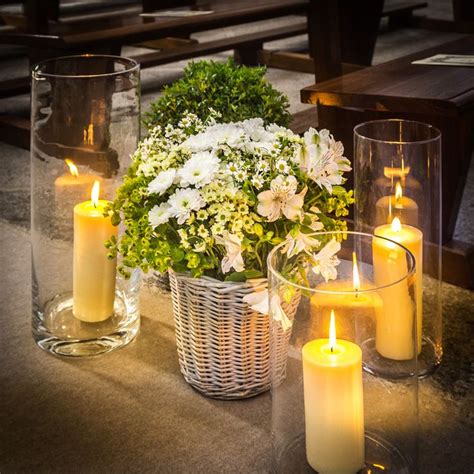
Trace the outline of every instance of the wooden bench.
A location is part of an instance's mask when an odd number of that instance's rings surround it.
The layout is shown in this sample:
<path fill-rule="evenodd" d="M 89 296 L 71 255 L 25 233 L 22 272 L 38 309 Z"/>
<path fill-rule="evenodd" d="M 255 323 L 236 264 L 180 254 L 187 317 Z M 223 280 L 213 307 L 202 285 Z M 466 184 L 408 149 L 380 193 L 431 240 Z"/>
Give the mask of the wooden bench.
<path fill-rule="evenodd" d="M 140 55 L 135 58 L 144 68 L 234 49 L 237 61 L 247 64 L 264 64 L 276 67 L 289 67 L 298 70 L 302 60 L 298 56 L 278 58 L 278 54 L 274 56 L 265 54 L 263 43 L 289 37 L 308 33 L 308 21 L 278 28 L 269 28 L 249 34 L 200 43 L 183 40 L 180 45 L 179 37 L 189 37 L 190 33 L 293 14 L 308 15 L 308 0 L 237 0 L 232 2 L 213 1 L 204 3 L 202 7 L 215 13 L 185 18 L 142 18 L 137 13 L 123 17 L 102 17 L 94 22 L 78 20 L 71 23 L 48 19 L 47 33 L 34 33 L 20 29 L 0 34 L 0 43 L 25 45 L 28 49 L 31 63 L 50 57 L 87 52 L 119 54 L 123 44 L 133 44 L 153 41 L 160 49 L 170 36 L 178 39 L 167 43 L 176 46 Z M 12 133 L 8 118 L 0 116 L 0 127 L 5 127 L 0 133 L 0 139 L 23 146 L 28 143 L 27 128 L 21 118 L 13 119 L 13 126 L 17 126 L 17 133 Z M 29 79 L 25 77 L 0 82 L 0 98 L 29 92 Z M 318 44 L 325 48 L 332 33 L 316 24 L 311 27 L 311 44 Z M 314 123 L 314 113 L 306 112 L 295 117 L 299 130 Z M 58 0 L 26 0 L 31 9 L 51 8 Z M 382 15 L 390 16 L 407 10 L 406 1 L 397 9 L 396 4 L 388 2 Z M 164 6 L 163 0 L 143 0 L 143 9 L 151 12 L 156 5 Z M 373 10 L 370 23 L 375 36 L 378 24 L 378 11 Z M 307 57 L 304 64 L 307 70 L 314 71 L 314 59 Z M 331 0 L 317 1 L 313 4 L 318 8 L 335 2 Z M 324 70 L 327 57 L 321 57 L 316 63 Z M 421 2 L 410 2 L 412 11 L 422 6 Z M 369 22 L 359 19 L 359 23 L 367 30 Z M 345 19 L 354 9 L 345 10 L 341 15 Z M 353 70 L 354 66 L 344 64 L 344 71 Z M 370 0 L 375 2 L 382 7 L 384 0 Z M 347 53 L 345 57 L 357 60 L 356 56 Z M 89 9 L 100 8 L 91 1 Z M 364 61 L 370 63 L 372 50 Z M 363 42 L 356 42 L 363 44 L 366 56 L 368 50 Z M 179 0 L 188 4 L 190 0 Z M 199 0 L 194 7 L 199 8 Z M 126 0 L 119 2 L 130 4 Z M 64 11 L 69 12 L 65 4 Z M 346 40 L 346 49 L 350 43 Z M 316 17 L 323 18 L 323 14 Z"/>
<path fill-rule="evenodd" d="M 442 168 L 443 178 L 443 243 L 449 247 L 462 249 L 454 252 L 456 257 L 463 254 L 469 264 L 456 268 L 449 277 L 455 283 L 472 286 L 474 277 L 473 249 L 466 251 L 465 244 L 457 246 L 452 241 L 474 143 L 474 68 L 464 67 L 413 65 L 412 61 L 441 53 L 474 54 L 474 36 L 468 36 L 461 39 L 392 61 L 326 81 L 303 89 L 301 95 L 303 102 L 318 105 L 319 126 L 330 129 L 344 143 L 352 143 L 354 126 L 359 123 L 374 119 L 399 117 L 427 122 L 439 128 L 442 132 L 443 156 Z"/>

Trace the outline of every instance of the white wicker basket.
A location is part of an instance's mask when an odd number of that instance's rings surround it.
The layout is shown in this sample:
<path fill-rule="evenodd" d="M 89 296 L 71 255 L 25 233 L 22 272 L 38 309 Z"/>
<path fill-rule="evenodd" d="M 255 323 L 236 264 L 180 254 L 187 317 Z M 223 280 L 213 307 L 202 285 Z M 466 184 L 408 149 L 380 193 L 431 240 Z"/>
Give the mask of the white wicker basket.
<path fill-rule="evenodd" d="M 235 399 L 251 397 L 270 389 L 270 347 L 269 316 L 254 311 L 242 300 L 245 295 L 267 287 L 267 279 L 254 280 L 250 283 L 222 282 L 208 277 L 194 278 L 187 275 L 170 272 L 170 278 L 177 345 L 180 367 L 186 381 L 195 388 L 207 396 L 222 399 Z M 277 336 L 276 366 L 278 370 L 284 372 L 286 353 L 291 330 L 281 331 Z M 281 304 L 290 321 L 294 318 L 300 298 L 299 294 L 288 304 Z"/>

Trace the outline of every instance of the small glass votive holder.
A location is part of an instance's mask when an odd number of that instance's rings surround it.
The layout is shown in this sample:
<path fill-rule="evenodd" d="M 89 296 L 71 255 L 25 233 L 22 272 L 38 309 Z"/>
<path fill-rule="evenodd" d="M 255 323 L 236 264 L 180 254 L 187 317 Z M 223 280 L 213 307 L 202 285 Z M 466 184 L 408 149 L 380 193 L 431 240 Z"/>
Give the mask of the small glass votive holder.
<path fill-rule="evenodd" d="M 51 59 L 37 65 L 32 69 L 31 136 L 31 211 L 33 334 L 36 343 L 45 350 L 56 355 L 77 357 L 101 354 L 122 346 L 134 339 L 140 327 L 139 298 L 140 271 L 131 271 L 131 278 L 124 278 L 117 270 L 117 263 L 106 244 L 113 248 L 119 231 L 113 224 L 107 207 L 131 162 L 130 155 L 136 150 L 140 126 L 140 89 L 139 66 L 135 61 L 121 57 L 85 55 Z"/>
<path fill-rule="evenodd" d="M 420 376 L 430 375 L 441 362 L 443 350 L 442 345 L 441 270 L 442 215 L 441 198 L 441 135 L 438 129 L 427 124 L 407 120 L 391 119 L 362 123 L 354 128 L 354 154 L 355 230 L 372 233 L 395 240 L 409 249 L 416 257 L 418 311 L 420 350 L 418 360 Z"/>
<path fill-rule="evenodd" d="M 288 257 L 286 241 L 276 247 L 268 257 L 272 375 L 272 441 L 273 445 L 272 472 L 293 474 L 317 471 L 321 474 L 334 473 L 410 473 L 416 471 L 418 430 L 417 311 L 415 258 L 405 247 L 385 238 L 357 232 L 321 232 L 310 235 L 321 243 L 314 255 L 303 253 Z M 287 316 L 281 307 L 297 295 L 301 298 L 295 317 Z M 289 343 L 285 362 L 281 364 L 282 333 L 288 333 Z"/>

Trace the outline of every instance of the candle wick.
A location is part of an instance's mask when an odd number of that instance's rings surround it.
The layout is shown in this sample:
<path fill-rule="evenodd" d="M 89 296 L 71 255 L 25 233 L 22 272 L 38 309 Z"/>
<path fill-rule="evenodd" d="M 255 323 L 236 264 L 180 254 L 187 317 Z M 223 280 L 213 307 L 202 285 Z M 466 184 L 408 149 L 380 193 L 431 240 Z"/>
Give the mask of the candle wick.
<path fill-rule="evenodd" d="M 332 354 L 334 351 L 333 349 L 334 349 L 332 345 L 330 348 Z"/>

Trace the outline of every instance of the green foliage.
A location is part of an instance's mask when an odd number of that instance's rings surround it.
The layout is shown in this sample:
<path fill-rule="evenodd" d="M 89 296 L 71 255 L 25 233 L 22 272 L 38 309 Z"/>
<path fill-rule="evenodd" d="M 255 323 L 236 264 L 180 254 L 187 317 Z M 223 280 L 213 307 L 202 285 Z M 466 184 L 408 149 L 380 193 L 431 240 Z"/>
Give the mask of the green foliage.
<path fill-rule="evenodd" d="M 149 128 L 159 125 L 164 127 L 169 124 L 175 126 L 188 112 L 196 114 L 201 120 L 206 121 L 212 113 L 212 109 L 220 115 L 220 122 L 225 123 L 239 121 L 256 117 L 262 118 L 266 124 L 275 123 L 282 126 L 288 126 L 290 119 L 288 98 L 272 87 L 264 77 L 266 69 L 261 67 L 236 66 L 231 58 L 227 63 L 221 63 L 210 61 L 191 62 L 184 70 L 184 77 L 165 88 L 163 96 L 151 104 L 151 110 L 145 114 L 145 124 Z"/>

